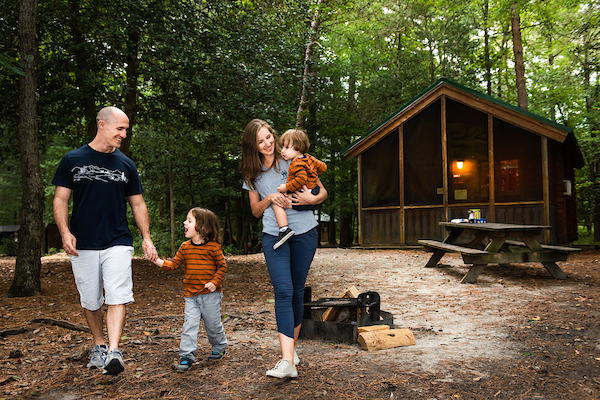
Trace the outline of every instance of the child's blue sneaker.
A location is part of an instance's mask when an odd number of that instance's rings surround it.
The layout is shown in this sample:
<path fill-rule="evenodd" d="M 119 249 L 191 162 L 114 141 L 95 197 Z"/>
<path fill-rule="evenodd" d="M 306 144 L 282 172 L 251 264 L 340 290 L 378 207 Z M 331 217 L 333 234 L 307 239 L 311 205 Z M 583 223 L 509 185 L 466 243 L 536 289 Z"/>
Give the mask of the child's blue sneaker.
<path fill-rule="evenodd" d="M 220 353 L 213 351 L 209 357 L 209 361 L 210 360 L 214 361 L 219 360 L 223 358 L 225 354 L 225 351 L 221 353 Z"/>
<path fill-rule="evenodd" d="M 191 359 L 187 357 L 184 357 L 180 359 L 180 362 L 176 369 L 177 372 L 186 372 L 190 370 L 192 366 L 192 362 L 193 363 Z"/>

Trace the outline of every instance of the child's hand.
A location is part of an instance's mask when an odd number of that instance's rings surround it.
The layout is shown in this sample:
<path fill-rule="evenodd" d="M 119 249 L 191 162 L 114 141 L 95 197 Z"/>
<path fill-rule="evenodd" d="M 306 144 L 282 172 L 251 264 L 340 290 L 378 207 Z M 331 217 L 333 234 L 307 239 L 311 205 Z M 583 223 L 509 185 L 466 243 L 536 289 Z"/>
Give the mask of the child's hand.
<path fill-rule="evenodd" d="M 287 193 L 287 188 L 285 184 L 282 184 L 277 188 L 278 192 L 283 193 Z"/>
<path fill-rule="evenodd" d="M 160 267 L 162 267 L 165 261 L 158 257 L 158 255 L 154 258 L 156 259 L 148 259 L 156 265 Z"/>
<path fill-rule="evenodd" d="M 216 286 L 213 282 L 209 282 L 204 285 L 204 288 L 208 289 L 210 292 L 214 292 L 216 290 Z"/>

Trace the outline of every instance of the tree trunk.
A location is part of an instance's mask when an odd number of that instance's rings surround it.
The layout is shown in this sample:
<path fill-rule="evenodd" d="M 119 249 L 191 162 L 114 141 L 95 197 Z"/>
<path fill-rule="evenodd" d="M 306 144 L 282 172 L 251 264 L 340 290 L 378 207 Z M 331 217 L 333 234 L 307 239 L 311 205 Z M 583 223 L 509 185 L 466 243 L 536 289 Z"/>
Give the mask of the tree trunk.
<path fill-rule="evenodd" d="M 94 139 L 97 130 L 96 121 L 96 115 L 97 113 L 95 101 L 96 89 L 92 77 L 93 72 L 89 61 L 91 56 L 90 51 L 88 51 L 88 42 L 85 37 L 83 26 L 80 17 L 79 0 L 71 0 L 70 7 L 71 24 L 70 29 L 73 40 L 73 54 L 77 67 L 75 71 L 75 80 L 82 96 L 83 110 L 86 126 L 86 138 L 90 141 Z"/>
<path fill-rule="evenodd" d="M 346 212 L 341 214 L 339 219 L 340 231 L 340 247 L 347 248 L 353 246 L 353 240 L 352 217 L 352 212 Z"/>
<path fill-rule="evenodd" d="M 37 55 L 36 26 L 37 0 L 22 0 L 20 7 L 19 20 L 19 29 L 21 57 L 25 75 L 20 78 L 20 107 L 19 142 L 21 165 L 22 187 L 21 225 L 19 232 L 18 252 L 13 282 L 7 296 L 12 297 L 32 296 L 40 293 L 41 289 L 40 279 L 42 242 L 44 233 L 42 216 L 44 207 L 43 198 L 43 185 L 39 165 L 37 114 L 36 96 L 37 86 Z"/>
<path fill-rule="evenodd" d="M 497 92 L 496 94 L 498 98 L 502 98 L 503 94 L 503 88 L 502 90 L 503 83 L 503 79 L 504 71 L 504 67 L 507 66 L 507 49 L 508 35 L 503 33 L 500 49 L 500 53 L 501 61 L 498 67 L 497 84 Z"/>
<path fill-rule="evenodd" d="M 169 201 L 171 229 L 171 253 L 173 257 L 176 252 L 175 224 L 174 205 L 174 192 L 173 171 L 173 167 L 172 156 L 173 155 L 169 154 L 169 166 L 168 164 L 169 172 Z"/>
<path fill-rule="evenodd" d="M 489 1 L 485 0 L 484 7 L 484 53 L 485 75 L 485 79 L 487 86 L 487 93 L 490 97 L 492 94 L 492 87 L 491 64 L 490 57 L 489 34 Z"/>
<path fill-rule="evenodd" d="M 125 103 L 124 110 L 129 118 L 129 126 L 127 136 L 122 142 L 120 150 L 125 154 L 129 156 L 129 151 L 132 138 L 133 127 L 134 127 L 139 106 L 138 105 L 138 88 L 139 66 L 139 59 L 138 55 L 139 51 L 140 31 L 139 26 L 133 26 L 132 30 L 129 34 L 129 50 L 126 58 L 127 68 L 126 66 L 127 84 L 125 96 Z"/>
<path fill-rule="evenodd" d="M 593 66 L 591 60 L 590 50 L 591 44 L 588 35 L 584 35 L 584 53 L 582 69 L 583 69 L 585 99 L 588 129 L 592 138 L 596 138 L 600 127 L 593 116 L 595 111 L 593 106 L 597 101 L 598 92 L 592 88 L 591 81 L 591 77 L 593 70 Z M 600 241 L 600 200 L 597 193 L 600 193 L 600 186 L 598 183 L 598 171 L 600 168 L 600 163 L 596 158 L 597 150 L 595 147 L 595 141 L 592 141 L 592 149 L 588 157 L 589 161 L 589 178 L 593 185 L 589 199 L 590 209 L 591 214 L 590 219 L 593 224 L 593 239 L 595 244 Z"/>
<path fill-rule="evenodd" d="M 336 217 L 336 213 L 335 208 L 332 208 L 329 216 L 330 218 L 328 224 L 328 244 L 331 245 L 337 245 L 336 235 L 336 225 L 335 221 Z"/>
<path fill-rule="evenodd" d="M 511 7 L 511 28 L 513 43 L 513 49 L 515 60 L 515 69 L 518 104 L 519 107 L 526 110 L 528 109 L 528 103 L 525 76 L 525 69 L 523 55 L 523 49 L 521 36 L 520 21 L 518 3 L 514 2 Z"/>
<path fill-rule="evenodd" d="M 311 87 L 313 83 L 312 74 L 312 64 L 313 46 L 317 41 L 320 24 L 320 10 L 323 0 L 318 0 L 315 10 L 314 18 L 311 24 L 311 30 L 308 43 L 306 48 L 304 60 L 304 67 L 302 89 L 300 102 L 297 113 L 296 123 L 296 127 L 300 129 L 306 129 L 306 114 L 308 107 Z"/>
<path fill-rule="evenodd" d="M 249 251 L 248 250 L 248 243 L 253 241 L 254 238 L 250 238 L 250 225 L 245 219 L 242 213 L 238 212 L 235 217 L 236 233 L 235 237 L 236 243 L 236 248 L 245 252 Z M 249 203 L 246 196 L 240 191 L 238 195 L 235 200 L 235 205 L 237 210 L 242 210 L 250 208 Z"/>

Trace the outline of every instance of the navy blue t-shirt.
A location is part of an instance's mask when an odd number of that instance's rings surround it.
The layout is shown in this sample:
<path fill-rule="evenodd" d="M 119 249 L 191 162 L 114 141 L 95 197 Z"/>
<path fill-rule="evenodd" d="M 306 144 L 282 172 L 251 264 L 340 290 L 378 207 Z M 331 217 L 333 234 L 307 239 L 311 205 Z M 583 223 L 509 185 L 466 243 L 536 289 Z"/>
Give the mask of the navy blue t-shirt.
<path fill-rule="evenodd" d="M 103 153 L 95 151 L 88 144 L 75 150 L 68 152 L 61 160 L 51 184 L 72 189 L 73 207 L 70 223 L 70 230 L 77 240 L 77 250 L 102 250 L 117 245 L 132 245 L 133 239 L 127 223 L 127 197 L 144 192 L 134 162 L 117 149 L 111 153 Z"/>

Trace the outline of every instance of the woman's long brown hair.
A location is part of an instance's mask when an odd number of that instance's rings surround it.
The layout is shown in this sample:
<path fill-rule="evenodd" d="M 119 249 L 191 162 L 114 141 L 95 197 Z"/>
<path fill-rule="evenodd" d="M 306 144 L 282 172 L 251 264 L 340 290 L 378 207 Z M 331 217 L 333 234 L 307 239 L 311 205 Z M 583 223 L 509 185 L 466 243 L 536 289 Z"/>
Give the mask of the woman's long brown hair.
<path fill-rule="evenodd" d="M 264 157 L 260 152 L 258 148 L 257 133 L 262 127 L 266 127 L 273 135 L 275 148 L 275 162 L 281 158 L 281 149 L 274 130 L 270 124 L 263 120 L 259 119 L 254 119 L 247 124 L 244 130 L 242 141 L 242 154 L 240 166 L 241 172 L 244 178 L 245 183 L 252 189 L 254 189 L 254 180 L 261 174 L 264 163 Z M 269 168 L 273 167 L 272 164 Z"/>

